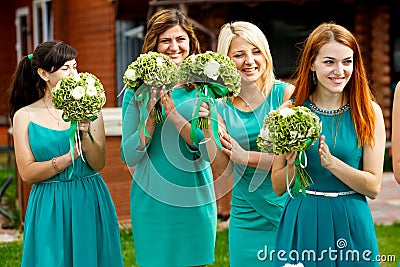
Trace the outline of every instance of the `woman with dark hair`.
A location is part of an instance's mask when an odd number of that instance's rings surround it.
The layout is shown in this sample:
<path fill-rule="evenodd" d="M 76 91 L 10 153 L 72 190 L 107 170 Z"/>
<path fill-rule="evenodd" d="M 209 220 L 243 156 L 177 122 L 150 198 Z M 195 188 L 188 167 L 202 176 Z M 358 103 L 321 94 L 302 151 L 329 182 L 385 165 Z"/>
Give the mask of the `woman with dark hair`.
<path fill-rule="evenodd" d="M 307 164 L 306 169 L 314 182 L 303 193 L 289 199 L 284 209 L 278 230 L 275 248 L 280 253 L 274 255 L 274 266 L 280 267 L 286 263 L 302 263 L 306 266 L 379 266 L 377 241 L 370 209 L 366 197 L 374 199 L 380 191 L 385 147 L 385 127 L 381 109 L 372 96 L 363 63 L 360 48 L 353 34 L 343 27 L 334 23 L 322 23 L 307 37 L 298 67 L 293 96 L 295 106 L 301 105 L 307 107 L 319 117 L 322 123 L 322 132 L 319 141 L 306 150 Z M 272 169 L 272 181 L 275 192 L 279 195 L 283 194 L 292 183 L 287 184 L 295 174 L 294 164 L 296 153 L 292 152 L 284 155 L 275 156 Z"/>
<path fill-rule="evenodd" d="M 107 187 L 99 173 L 105 164 L 105 135 L 102 115 L 98 113 L 98 118 L 89 124 L 88 120 L 80 121 L 78 127 L 80 133 L 83 157 L 78 157 L 77 150 L 71 158 L 69 138 L 70 123 L 63 120 L 62 111 L 55 108 L 52 102 L 51 90 L 60 79 L 77 73 L 77 50 L 60 41 L 48 41 L 38 45 L 32 54 L 22 58 L 14 74 L 9 93 L 8 110 L 12 121 L 15 155 L 19 174 L 24 182 L 33 185 L 29 198 L 25 217 L 23 247 L 22 265 L 31 267 L 78 266 L 84 267 L 91 266 L 123 266 L 120 244 L 120 235 L 116 211 Z M 74 167 L 72 173 L 72 164 L 74 160 Z"/>
<path fill-rule="evenodd" d="M 188 266 L 203 266 L 213 262 L 216 233 L 217 216 L 212 173 L 209 163 L 203 158 L 199 144 L 190 140 L 190 122 L 196 101 L 197 90 L 184 85 L 180 85 L 167 92 L 163 88 L 156 97 L 156 90 L 152 90 L 147 108 L 149 114 L 144 123 L 150 138 L 138 126 L 140 119 L 140 110 L 133 91 L 129 89 L 125 91 L 122 108 L 122 131 L 121 154 L 128 166 L 135 166 L 131 190 L 131 218 L 137 265 L 143 266 L 165 267 Z M 142 51 L 144 53 L 152 51 L 168 55 L 178 66 L 189 55 L 199 53 L 200 47 L 189 20 L 183 12 L 175 9 L 167 9 L 156 12 L 148 22 L 147 32 Z M 163 107 L 163 122 L 156 123 L 154 107 L 158 97 Z M 199 131 L 199 141 L 203 132 Z"/>

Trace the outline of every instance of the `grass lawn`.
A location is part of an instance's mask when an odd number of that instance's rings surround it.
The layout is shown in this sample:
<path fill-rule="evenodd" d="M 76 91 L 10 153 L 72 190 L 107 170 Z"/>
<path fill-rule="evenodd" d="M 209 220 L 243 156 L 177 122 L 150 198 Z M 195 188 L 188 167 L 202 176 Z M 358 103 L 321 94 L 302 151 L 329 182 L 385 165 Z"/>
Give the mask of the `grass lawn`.
<path fill-rule="evenodd" d="M 384 267 L 398 267 L 398 262 L 400 262 L 400 223 L 396 223 L 391 225 L 376 225 L 376 230 L 379 246 L 381 256 L 387 258 L 391 255 L 397 259 L 393 262 L 383 262 L 381 266 Z M 17 242 L 4 243 L 0 243 L 0 267 L 13 267 L 20 266 L 20 262 L 22 251 L 22 241 L 15 241 Z M 227 242 L 228 241 L 227 230 L 217 232 L 217 239 L 215 253 L 216 260 L 214 264 L 208 266 L 223 267 L 229 267 L 228 245 Z M 121 242 L 125 267 L 136 267 L 135 260 L 133 242 L 130 228 L 121 228 Z"/>

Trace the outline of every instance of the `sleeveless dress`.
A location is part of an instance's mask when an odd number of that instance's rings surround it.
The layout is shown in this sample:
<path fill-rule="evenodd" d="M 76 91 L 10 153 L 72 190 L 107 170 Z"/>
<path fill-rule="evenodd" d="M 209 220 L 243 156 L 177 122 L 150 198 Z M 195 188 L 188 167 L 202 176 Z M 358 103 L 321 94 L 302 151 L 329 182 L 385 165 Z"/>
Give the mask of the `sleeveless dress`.
<path fill-rule="evenodd" d="M 157 124 L 151 140 L 143 150 L 136 149 L 139 145 L 139 108 L 133 97 L 133 90 L 127 89 L 124 95 L 122 111 L 123 121 L 122 133 L 121 156 L 129 166 L 136 166 L 131 187 L 130 202 L 131 220 L 136 257 L 136 261 L 139 266 L 152 267 L 170 267 L 195 266 L 208 264 L 214 261 L 214 253 L 217 223 L 217 213 L 211 168 L 208 162 L 203 159 L 199 149 L 193 149 L 188 146 L 172 123 L 165 118 L 165 114 L 163 111 L 164 121 Z M 177 88 L 172 91 L 172 96 L 177 110 L 187 121 L 191 120 L 196 98 L 197 89 L 189 92 L 182 88 Z M 203 134 L 199 129 L 198 134 Z M 199 136 L 199 141 L 204 137 Z"/>
<path fill-rule="evenodd" d="M 229 241 L 230 267 L 242 267 L 271 266 L 271 262 L 265 259 L 265 247 L 274 248 L 275 237 L 281 214 L 287 195 L 277 196 L 273 190 L 269 171 L 249 167 L 242 165 L 234 164 L 234 185 L 232 191 L 229 231 Z M 224 120 L 226 124 L 228 132 L 245 150 L 255 151 L 259 151 L 256 142 L 264 121 L 265 116 L 272 110 L 277 109 L 282 103 L 285 88 L 290 84 L 276 80 L 269 95 L 261 105 L 252 111 L 245 111 L 235 108 L 229 100 L 225 104 L 221 102 L 217 108 L 219 113 Z"/>
<path fill-rule="evenodd" d="M 62 267 L 66 266 L 83 267 L 95 267 L 124 266 L 120 244 L 120 233 L 116 211 L 110 194 L 100 174 L 91 168 L 80 157 L 75 160 L 73 170 L 72 165 L 57 175 L 47 180 L 34 184 L 31 190 L 28 202 L 24 227 L 22 266 L 31 267 Z M 30 146 L 36 161 L 46 161 L 69 152 L 69 129 L 60 131 L 44 127 L 31 121 L 28 128 Z M 72 171 L 72 178 L 68 178 Z"/>
<path fill-rule="evenodd" d="M 286 263 L 301 262 L 306 266 L 332 267 L 379 266 L 379 263 L 374 261 L 378 253 L 378 248 L 373 221 L 368 203 L 365 196 L 358 193 L 334 197 L 317 196 L 308 194 L 304 197 L 300 192 L 295 198 L 289 198 L 283 213 L 276 240 L 275 251 L 281 250 L 285 253 L 280 255 L 280 259 L 274 254 L 274 266 L 279 267 Z M 358 146 L 358 141 L 348 105 L 336 111 L 326 111 L 318 108 L 308 100 L 303 105 L 311 109 L 322 120 L 322 133 L 325 137 L 331 153 L 336 157 L 355 168 L 362 169 L 362 148 Z M 307 189 L 322 192 L 347 192 L 352 190 L 329 171 L 321 166 L 318 151 L 318 139 L 306 152 L 308 163 L 306 169 L 314 183 Z"/>

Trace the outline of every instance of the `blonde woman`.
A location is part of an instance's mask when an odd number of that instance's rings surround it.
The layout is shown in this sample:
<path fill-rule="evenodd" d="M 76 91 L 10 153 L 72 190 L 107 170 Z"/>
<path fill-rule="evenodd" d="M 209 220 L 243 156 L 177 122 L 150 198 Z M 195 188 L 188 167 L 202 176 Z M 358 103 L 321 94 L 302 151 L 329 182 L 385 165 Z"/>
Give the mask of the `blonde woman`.
<path fill-rule="evenodd" d="M 269 170 L 274 156 L 259 151 L 256 143 L 257 137 L 263 124 L 264 117 L 272 110 L 276 109 L 281 105 L 284 98 L 290 96 L 294 89 L 293 85 L 279 80 L 275 78 L 273 63 L 267 39 L 261 30 L 254 24 L 243 21 L 237 21 L 223 25 L 219 34 L 217 52 L 227 55 L 234 61 L 238 70 L 242 76 L 242 87 L 239 96 L 217 104 L 217 109 L 221 119 L 220 127 L 223 133 L 219 138 L 223 146 L 222 151 L 216 147 L 215 142 L 210 140 L 206 144 L 214 171 L 222 177 L 233 174 L 234 184 L 233 182 L 229 230 L 229 247 L 231 267 L 271 266 L 271 261 L 267 258 L 268 250 L 274 249 L 275 236 L 282 210 L 286 200 L 286 195 L 278 196 L 273 192 Z M 209 111 L 207 105 L 202 103 L 201 116 L 209 116 Z M 211 138 L 212 134 L 211 129 L 203 131 L 206 137 Z"/>

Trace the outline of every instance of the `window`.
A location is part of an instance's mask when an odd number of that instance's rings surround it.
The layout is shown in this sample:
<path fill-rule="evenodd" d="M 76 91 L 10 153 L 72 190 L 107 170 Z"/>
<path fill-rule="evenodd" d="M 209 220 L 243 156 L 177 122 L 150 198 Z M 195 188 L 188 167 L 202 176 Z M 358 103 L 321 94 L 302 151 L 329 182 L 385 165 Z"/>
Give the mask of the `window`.
<path fill-rule="evenodd" d="M 29 9 L 28 7 L 24 7 L 22 8 L 18 8 L 16 11 L 16 18 L 15 22 L 16 28 L 16 44 L 17 58 L 17 62 L 24 56 L 31 52 L 31 33 L 29 13 Z"/>
<path fill-rule="evenodd" d="M 117 70 L 117 95 L 120 95 L 123 87 L 124 87 L 123 78 L 124 73 L 129 64 L 139 56 L 143 42 L 145 27 L 145 22 L 141 21 L 137 23 L 132 22 L 134 21 L 122 20 L 116 20 L 116 32 Z M 117 100 L 117 105 L 120 106 L 122 105 L 122 94 Z"/>
<path fill-rule="evenodd" d="M 53 21 L 52 8 L 52 4 L 51 0 L 35 0 L 33 3 L 33 12 L 34 34 L 34 46 L 36 47 L 39 43 L 53 39 Z"/>

